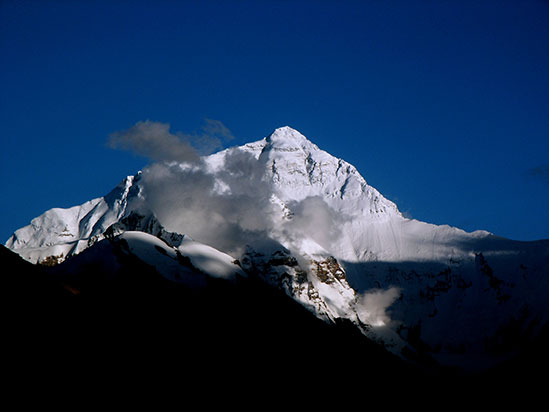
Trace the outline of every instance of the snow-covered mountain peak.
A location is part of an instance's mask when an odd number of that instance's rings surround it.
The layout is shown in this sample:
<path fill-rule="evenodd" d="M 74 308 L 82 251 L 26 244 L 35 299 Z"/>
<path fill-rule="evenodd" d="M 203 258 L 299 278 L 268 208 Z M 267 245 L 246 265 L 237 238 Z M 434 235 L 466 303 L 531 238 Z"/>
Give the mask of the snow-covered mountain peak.
<path fill-rule="evenodd" d="M 470 353 L 497 351 L 499 342 L 510 324 L 528 330 L 548 319 L 546 296 L 549 289 L 549 241 L 515 242 L 480 231 L 470 233 L 445 225 L 439 226 L 405 218 L 394 204 L 368 183 L 353 165 L 322 150 L 296 130 L 286 126 L 259 140 L 212 154 L 191 168 L 173 162 L 153 164 L 137 175 L 127 177 L 107 195 L 68 209 L 51 209 L 14 233 L 5 245 L 33 263 L 55 264 L 94 246 L 103 239 L 127 241 L 130 251 L 170 279 L 181 276 L 181 261 L 212 277 L 231 278 L 241 271 L 263 278 L 281 289 L 323 319 L 347 319 L 374 340 L 382 341 L 388 349 L 398 354 L 426 352 L 443 364 L 458 364 Z"/>
<path fill-rule="evenodd" d="M 284 202 L 300 201 L 312 197 L 321 197 L 336 213 L 350 215 L 366 215 L 377 220 L 392 215 L 400 217 L 400 213 L 395 204 L 385 198 L 375 189 L 367 184 L 366 180 L 362 177 L 355 167 L 343 160 L 336 157 L 321 149 L 298 131 L 288 126 L 276 129 L 271 135 L 260 141 L 243 146 L 239 149 L 252 153 L 265 167 L 269 179 L 276 189 L 276 195 Z"/>
<path fill-rule="evenodd" d="M 319 150 L 317 146 L 310 141 L 298 131 L 288 126 L 286 126 L 275 129 L 273 133 L 266 138 L 266 144 L 263 150 L 286 151 L 303 151 L 307 152 Z"/>
<path fill-rule="evenodd" d="M 309 141 L 306 137 L 298 131 L 289 126 L 283 126 L 275 129 L 271 135 L 267 137 L 267 141 L 270 142 L 289 141 L 298 142 Z"/>

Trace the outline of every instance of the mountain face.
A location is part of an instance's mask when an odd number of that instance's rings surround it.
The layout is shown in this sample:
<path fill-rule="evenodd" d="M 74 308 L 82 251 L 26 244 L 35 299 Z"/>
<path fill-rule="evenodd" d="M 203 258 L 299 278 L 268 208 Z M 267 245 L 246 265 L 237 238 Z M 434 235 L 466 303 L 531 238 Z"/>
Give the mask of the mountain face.
<path fill-rule="evenodd" d="M 259 279 L 282 291 L 326 323 L 346 322 L 359 332 L 400 357 L 423 364 L 435 364 L 475 371 L 497 365 L 531 342 L 546 328 L 549 312 L 546 297 L 549 290 L 549 241 L 521 242 L 505 239 L 484 231 L 468 232 L 448 226 L 438 226 L 403 217 L 396 205 L 370 186 L 352 165 L 327 153 L 290 127 L 281 127 L 264 139 L 205 157 L 194 163 L 160 163 L 151 165 L 134 176 L 129 176 L 107 195 L 68 209 L 51 209 L 14 233 L 5 245 L 29 262 L 69 269 L 81 261 L 85 251 L 92 261 L 100 261 L 111 254 L 94 253 L 110 243 L 122 244 L 125 251 L 153 268 L 170 282 L 197 290 L 207 288 L 212 279 L 238 283 L 240 279 Z M 116 259 L 103 266 L 110 267 L 118 265 Z"/>

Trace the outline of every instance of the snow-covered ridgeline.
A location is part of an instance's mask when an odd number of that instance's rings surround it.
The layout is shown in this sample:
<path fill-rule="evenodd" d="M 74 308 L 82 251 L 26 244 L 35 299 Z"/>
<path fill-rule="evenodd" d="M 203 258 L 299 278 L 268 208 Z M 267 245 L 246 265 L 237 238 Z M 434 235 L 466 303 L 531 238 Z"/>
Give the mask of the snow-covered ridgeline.
<path fill-rule="evenodd" d="M 32 263 L 38 263 L 49 257 L 55 257 L 59 263 L 69 256 L 77 254 L 84 250 L 91 244 L 90 239 L 102 235 L 108 227 L 119 220 L 126 211 L 129 195 L 136 176 L 128 176 L 106 196 L 88 201 L 81 205 L 72 207 L 67 209 L 59 208 L 50 209 L 43 214 L 33 219 L 29 225 L 17 230 L 6 243 L 7 247 L 13 250 Z"/>

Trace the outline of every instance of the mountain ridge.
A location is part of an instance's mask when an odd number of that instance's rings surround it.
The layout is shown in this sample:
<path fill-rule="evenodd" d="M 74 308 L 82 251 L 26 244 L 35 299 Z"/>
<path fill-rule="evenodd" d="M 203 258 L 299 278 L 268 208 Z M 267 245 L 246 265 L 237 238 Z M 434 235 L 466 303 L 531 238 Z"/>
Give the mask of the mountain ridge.
<path fill-rule="evenodd" d="M 186 234 L 197 240 L 201 254 L 209 247 L 216 256 L 227 255 L 243 269 L 281 290 L 327 323 L 346 319 L 365 335 L 399 356 L 409 358 L 428 356 L 445 365 L 476 369 L 491 366 L 508 356 L 514 349 L 497 354 L 504 345 L 515 347 L 541 329 L 549 317 L 542 291 L 549 291 L 549 241 L 518 242 L 498 237 L 486 231 L 467 232 L 447 225 L 439 226 L 405 218 L 394 203 L 386 199 L 361 176 L 354 166 L 323 151 L 297 131 L 287 126 L 277 129 L 266 138 L 205 157 L 195 164 L 164 163 L 151 165 L 135 176 L 129 176 L 106 196 L 69 209 L 52 209 L 15 233 L 6 245 L 30 261 L 59 263 L 108 237 L 113 238 L 134 231 L 149 233 L 164 242 L 167 254 L 183 253 L 178 246 Z M 512 324 L 519 332 L 518 342 L 510 343 L 505 331 Z"/>

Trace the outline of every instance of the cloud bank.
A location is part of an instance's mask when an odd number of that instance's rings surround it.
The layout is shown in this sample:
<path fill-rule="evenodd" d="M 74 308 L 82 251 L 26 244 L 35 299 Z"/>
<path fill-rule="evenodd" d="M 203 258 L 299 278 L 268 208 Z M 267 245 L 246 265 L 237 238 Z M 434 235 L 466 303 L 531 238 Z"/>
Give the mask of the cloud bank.
<path fill-rule="evenodd" d="M 246 245 L 268 237 L 273 225 L 273 219 L 276 206 L 271 200 L 273 189 L 270 183 L 264 178 L 265 170 L 249 153 L 235 149 L 228 151 L 223 169 L 215 174 L 210 173 L 205 164 L 198 163 L 189 168 L 179 164 L 155 163 L 144 169 L 142 175 L 143 193 L 150 208 L 167 230 L 188 234 L 195 239 L 231 254 L 238 255 Z"/>
<path fill-rule="evenodd" d="M 282 237 L 286 245 L 299 244 L 302 239 L 312 239 L 327 251 L 341 234 L 340 229 L 343 218 L 327 205 L 321 197 L 311 197 L 286 205 L 291 211 L 291 219 L 284 219 L 281 202 L 276 200 L 276 190 L 264 158 L 257 159 L 251 154 L 238 148 L 231 148 L 226 151 L 223 165 L 213 172 L 201 155 L 217 148 L 222 142 L 233 138 L 232 133 L 219 121 L 206 119 L 204 126 L 195 134 L 171 133 L 169 124 L 147 121 L 137 123 L 127 130 L 116 132 L 110 136 L 109 145 L 115 148 L 128 150 L 155 161 L 142 171 L 140 181 L 143 196 L 147 206 L 167 230 L 189 235 L 196 240 L 238 257 L 245 251 L 247 244 L 257 249 L 274 247 Z"/>

